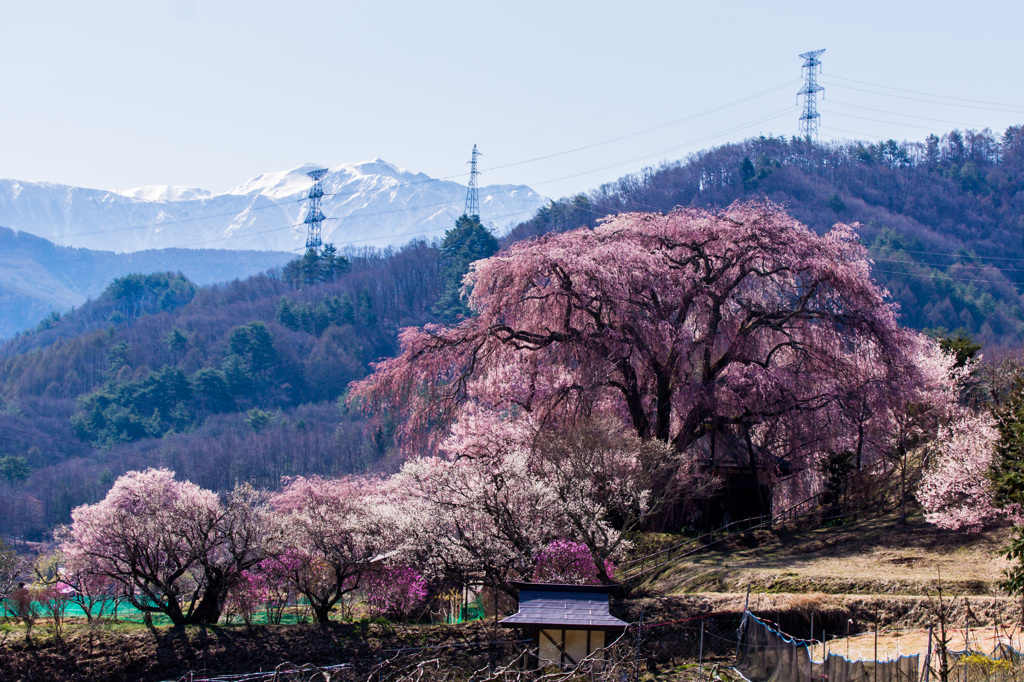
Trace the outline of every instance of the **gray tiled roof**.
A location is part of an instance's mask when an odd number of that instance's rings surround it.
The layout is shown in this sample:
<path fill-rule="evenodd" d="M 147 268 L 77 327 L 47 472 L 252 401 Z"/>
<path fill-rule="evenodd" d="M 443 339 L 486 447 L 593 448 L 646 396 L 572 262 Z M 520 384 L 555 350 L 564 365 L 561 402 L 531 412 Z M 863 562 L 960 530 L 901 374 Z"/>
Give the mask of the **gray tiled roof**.
<path fill-rule="evenodd" d="M 529 584 L 519 584 L 519 612 L 499 622 L 504 627 L 523 627 L 530 626 L 581 629 L 620 630 L 626 627 L 627 623 L 609 614 L 608 589 L 588 586 Z"/>

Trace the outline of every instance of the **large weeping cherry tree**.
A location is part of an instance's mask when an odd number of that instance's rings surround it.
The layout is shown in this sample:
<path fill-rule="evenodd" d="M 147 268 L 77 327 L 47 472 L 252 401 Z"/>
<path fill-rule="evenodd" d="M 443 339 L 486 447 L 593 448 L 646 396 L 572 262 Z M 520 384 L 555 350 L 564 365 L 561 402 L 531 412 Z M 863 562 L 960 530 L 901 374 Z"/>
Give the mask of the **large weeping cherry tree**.
<path fill-rule="evenodd" d="M 866 438 L 883 430 L 901 405 L 918 395 L 929 380 L 918 362 L 928 343 L 898 323 L 896 309 L 870 277 L 868 257 L 851 226 L 838 224 L 821 237 L 788 216 L 780 206 L 763 201 L 738 204 L 719 212 L 681 208 L 667 214 L 623 214 L 606 219 L 598 226 L 517 243 L 495 256 L 474 263 L 464 283 L 475 316 L 451 327 L 431 325 L 401 331 L 401 355 L 378 364 L 371 376 L 354 386 L 351 398 L 372 413 L 399 417 L 401 444 L 410 452 L 434 451 L 468 409 L 529 416 L 534 423 L 558 427 L 595 412 L 612 416 L 642 441 L 658 440 L 685 454 L 705 435 L 730 431 L 750 443 L 751 433 L 772 433 L 784 457 L 797 458 L 832 449 L 890 447 L 885 438 Z"/>

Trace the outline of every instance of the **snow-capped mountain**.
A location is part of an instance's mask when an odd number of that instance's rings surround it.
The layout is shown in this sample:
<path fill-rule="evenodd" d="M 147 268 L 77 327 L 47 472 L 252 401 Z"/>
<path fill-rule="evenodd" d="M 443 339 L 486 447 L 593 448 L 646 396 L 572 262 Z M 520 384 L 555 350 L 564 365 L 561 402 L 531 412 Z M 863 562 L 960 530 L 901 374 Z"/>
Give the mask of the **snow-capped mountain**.
<path fill-rule="evenodd" d="M 118 191 L 99 190 L 47 183 L 0 180 L 0 224 L 45 238 L 61 245 L 125 252 L 169 248 L 202 248 L 301 251 L 305 243 L 306 197 L 312 181 L 305 174 L 316 166 L 308 164 L 290 170 L 263 174 L 219 195 L 190 187 L 150 186 Z M 442 236 L 464 210 L 466 186 L 401 169 L 378 158 L 370 162 L 331 167 L 323 179 L 323 240 L 339 247 L 383 247 Z M 498 185 L 479 188 L 481 220 L 499 234 L 531 216 L 547 200 L 526 186 Z"/>

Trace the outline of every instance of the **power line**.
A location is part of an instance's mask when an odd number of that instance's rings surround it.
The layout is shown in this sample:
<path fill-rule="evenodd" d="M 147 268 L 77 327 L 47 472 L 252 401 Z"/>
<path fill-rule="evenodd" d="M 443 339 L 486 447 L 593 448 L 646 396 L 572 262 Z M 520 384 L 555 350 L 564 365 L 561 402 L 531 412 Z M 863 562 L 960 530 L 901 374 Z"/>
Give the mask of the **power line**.
<path fill-rule="evenodd" d="M 693 140 L 639 156 L 625 161 L 597 168 L 536 183 L 532 183 L 530 187 L 536 187 L 551 183 L 574 178 L 650 159 L 672 152 L 709 140 L 759 124 L 767 122 L 791 114 L 791 107 L 781 110 L 746 123 Z"/>
<path fill-rule="evenodd" d="M 553 153 L 492 167 L 484 170 L 491 171 L 518 166 L 582 151 L 631 138 L 673 126 L 707 115 L 718 112 L 790 87 L 798 81 L 794 80 L 773 87 L 755 94 L 731 102 L 653 127 L 589 144 Z"/>
<path fill-rule="evenodd" d="M 901 122 L 888 121 L 880 119 L 852 114 L 839 112 L 831 112 L 831 114 L 837 116 L 845 118 L 851 118 L 901 127 L 919 129 L 934 132 L 934 126 L 924 126 Z"/>
<path fill-rule="evenodd" d="M 948 252 L 940 252 L 917 250 L 893 247 L 866 247 L 870 249 L 873 248 L 877 250 L 885 250 L 897 252 L 914 253 L 927 255 L 931 255 L 966 258 L 982 258 L 994 260 L 1002 260 L 1024 262 L 1024 258 L 988 256 L 968 253 Z"/>
<path fill-rule="evenodd" d="M 836 105 L 880 113 L 923 121 L 930 121 L 957 126 L 965 126 L 969 125 L 961 121 L 953 121 L 942 119 L 938 119 L 911 114 L 904 114 L 897 112 L 838 101 L 833 97 L 827 102 L 831 105 Z"/>
<path fill-rule="evenodd" d="M 790 87 L 797 80 L 792 80 L 754 94 L 656 126 L 554 153 L 521 160 L 485 169 L 491 171 L 528 164 L 601 146 L 676 125 L 703 116 L 718 112 Z M 127 226 L 116 228 L 76 233 L 75 237 L 160 227 L 176 224 L 200 221 L 218 217 L 237 216 L 242 211 L 231 211 L 214 214 Z M 307 200 L 308 197 L 282 201 L 278 201 L 262 206 L 249 206 L 244 209 L 250 211 L 280 208 Z M 461 177 L 461 173 L 437 178 L 429 178 L 419 181 L 410 181 L 405 184 L 411 186 L 455 179 Z M 361 215 L 380 215 L 418 209 L 415 207 L 406 209 Z M 337 192 L 325 192 L 320 196 L 338 196 L 342 194 Z M 210 243 L 229 239 L 234 237 L 226 237 L 216 240 L 209 240 L 201 243 Z M 436 205 L 445 205 L 450 202 L 444 202 Z M 286 229 L 292 225 L 277 229 Z"/>
<path fill-rule="evenodd" d="M 886 97 L 920 102 L 934 105 L 955 107 L 976 110 L 984 110 L 1002 113 L 1011 113 L 1015 114 L 1024 113 L 1024 109 L 1015 109 L 995 108 L 977 104 L 963 104 L 952 102 L 947 102 L 925 99 L 898 94 L 891 93 L 845 85 L 840 85 L 826 81 L 825 82 L 834 87 L 868 93 Z"/>
<path fill-rule="evenodd" d="M 786 108 L 762 117 L 679 144 L 609 165 L 531 184 L 535 187 L 591 174 L 650 159 L 694 145 L 762 123 L 768 122 L 788 113 L 790 109 Z M 245 239 L 260 235 L 301 227 L 303 223 L 277 226 L 254 232 L 239 233 L 200 241 L 194 241 L 187 245 L 167 248 L 186 248 L 221 243 L 236 239 Z M 325 216 L 323 220 L 342 220 L 371 218 L 451 205 L 450 200 L 431 204 L 347 215 L 343 217 Z M 122 231 L 167 225 L 176 221 L 167 221 L 162 223 L 145 224 L 119 228 L 111 231 Z M 584 148 L 576 148 L 551 155 L 529 159 L 509 165 L 519 165 L 579 150 Z M 435 229 L 430 228 L 406 233 L 398 233 L 390 236 L 400 236 L 433 233 Z M 377 237 L 357 240 L 346 240 L 341 244 L 376 241 Z M 281 207 L 282 204 L 271 204 L 266 206 L 255 207 L 251 210 Z M 493 220 L 518 214 L 518 212 L 495 217 L 489 217 Z M 220 217 L 222 215 L 237 215 L 236 211 L 207 217 Z M 178 222 L 202 220 L 206 217 L 184 219 Z M 440 179 L 435 178 L 421 181 L 427 183 Z M 738 100 L 720 108 L 733 105 L 743 100 Z M 774 91 L 787 86 L 785 84 L 772 89 Z M 337 194 L 325 192 L 323 196 L 333 196 Z M 300 200 L 291 200 L 284 203 L 296 203 Z M 591 146 L 608 143 L 604 141 Z M 95 232 L 82 234 L 96 234 L 100 232 Z M 752 97 L 760 96 L 765 93 L 761 93 Z M 67 262 L 72 259 L 63 259 Z"/>
<path fill-rule="evenodd" d="M 521 160 L 485 169 L 482 173 L 526 164 L 557 157 L 601 146 L 676 125 L 703 116 L 718 112 L 748 102 L 789 87 L 797 81 L 795 79 L 751 95 L 662 124 L 577 147 L 541 156 Z M 243 211 L 232 211 L 157 222 L 138 224 L 116 228 L 76 233 L 75 237 L 159 227 L 170 225 L 206 220 L 211 218 L 235 216 Z M 261 206 L 247 206 L 244 210 L 252 211 L 286 207 L 291 204 L 306 201 L 309 197 L 290 199 L 283 201 L 272 200 L 261 195 L 256 195 L 274 203 Z M 441 181 L 452 180 L 462 177 L 462 172 L 440 177 L 406 182 L 409 187 Z M 325 192 L 321 195 L 326 197 L 343 195 L 338 192 Z M 417 210 L 413 208 L 397 210 Z"/>
<path fill-rule="evenodd" d="M 857 141 L 860 139 L 871 139 L 877 141 L 885 141 L 887 138 L 875 134 L 853 131 L 832 126 L 822 126 L 822 129 L 825 130 L 837 132 L 855 136 L 851 141 Z"/>
<path fill-rule="evenodd" d="M 794 80 L 704 111 L 649 128 L 551 154 L 513 162 L 493 167 L 487 170 L 501 169 L 527 164 L 589 149 L 658 130 L 713 113 L 759 98 L 790 86 Z M 76 233 L 75 237 L 158 227 L 200 221 L 220 217 L 237 216 L 240 211 L 232 211 L 213 214 L 100 230 Z M 677 145 L 650 154 L 607 166 L 536 183 L 534 186 L 570 179 L 613 168 L 649 158 L 655 155 L 677 150 L 686 145 Z M 937 97 L 997 106 L 1018 107 L 1015 105 L 953 97 L 877 84 L 859 80 L 836 76 L 841 80 L 931 97 Z M 214 244 L 298 227 L 297 225 L 286 225 L 256 232 L 225 236 L 188 244 L 177 248 L 186 248 L 202 245 Z M 818 50 L 801 56 L 813 63 L 809 66 L 806 61 L 804 67 L 808 69 L 807 77 L 813 79 L 812 71 L 820 70 L 820 61 L 815 58 L 823 51 Z M 294 199 L 282 202 L 276 201 L 267 205 L 246 207 L 246 211 L 264 210 L 274 208 L 285 208 L 290 204 L 302 201 L 302 199 Z M 415 210 L 426 207 L 412 207 L 389 211 L 359 214 L 359 217 L 371 217 Z M 452 175 L 439 178 L 429 178 L 425 180 L 408 182 L 408 185 L 426 184 L 431 182 L 455 179 L 459 175 Z M 801 91 L 811 102 L 813 93 L 805 92 L 808 88 L 817 88 L 816 92 L 822 89 L 815 83 L 810 85 L 806 84 Z M 841 132 L 877 139 L 884 139 L 877 136 L 835 128 L 829 128 Z M 846 114 L 837 114 L 843 116 L 884 123 L 893 122 Z M 808 118 L 807 102 L 805 102 L 805 110 L 801 120 L 812 121 L 817 117 Z M 909 116 L 902 114 L 881 110 L 874 110 L 899 116 Z M 867 109 L 871 108 L 841 103 L 841 105 Z M 906 127 L 920 127 L 909 124 L 894 123 Z M 336 196 L 341 193 L 325 193 L 324 196 Z M 890 96 L 903 97 L 886 93 L 875 93 Z M 447 201 L 434 206 L 447 205 Z M 939 119 L 930 119 L 939 122 L 946 122 Z M 956 125 L 963 125 L 955 122 L 947 122 Z M 765 116 L 761 121 L 771 119 Z M 327 219 L 340 220 L 344 218 L 332 218 Z M 737 128 L 757 123 L 753 122 Z"/>
<path fill-rule="evenodd" d="M 650 106 L 652 104 L 663 102 L 676 98 L 683 93 L 692 97 L 695 91 L 707 90 L 711 86 L 717 87 L 718 81 L 713 81 L 697 88 L 689 88 L 653 98 L 635 102 L 627 106 L 609 110 L 599 111 L 589 115 L 561 121 L 525 130 L 499 135 L 481 140 L 485 143 L 498 141 L 532 134 L 579 123 L 601 117 Z M 398 157 L 398 160 L 411 158 L 463 148 L 464 144 L 460 143 L 442 148 L 426 151 L 416 152 Z M 774 68 L 790 62 L 788 58 L 768 65 Z M 788 87 L 798 82 L 800 79 L 794 79 L 783 86 Z"/>
<path fill-rule="evenodd" d="M 1024 110 L 1024 105 L 995 102 L 924 92 L 875 83 L 833 75 L 831 77 L 846 81 L 874 87 L 898 91 L 940 99 L 946 99 L 959 101 L 974 104 L 978 104 L 1019 109 Z"/>
<path fill-rule="evenodd" d="M 1001 284 L 1017 287 L 1017 284 L 1008 280 L 989 280 L 973 278 L 960 278 L 942 273 L 915 273 L 883 270 L 872 268 L 872 272 L 898 275 L 922 277 L 939 278 L 948 279 L 956 281 Z"/>
<path fill-rule="evenodd" d="M 975 264 L 959 262 L 948 264 L 935 263 L 920 261 L 895 259 L 877 258 L 871 258 L 876 262 L 887 262 L 911 265 L 925 266 L 940 269 L 951 268 L 956 266 L 988 268 L 1004 273 L 1009 272 L 1024 272 L 1024 269 L 1018 268 L 1001 268 L 993 265 L 985 264 Z"/>

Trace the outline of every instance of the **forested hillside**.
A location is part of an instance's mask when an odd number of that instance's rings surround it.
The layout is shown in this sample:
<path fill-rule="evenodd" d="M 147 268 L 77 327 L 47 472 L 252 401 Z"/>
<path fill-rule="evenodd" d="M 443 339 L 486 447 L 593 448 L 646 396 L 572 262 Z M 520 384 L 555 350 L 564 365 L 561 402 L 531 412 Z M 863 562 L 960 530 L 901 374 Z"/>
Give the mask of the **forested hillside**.
<path fill-rule="evenodd" d="M 373 253 L 349 260 L 332 254 L 298 260 L 281 274 L 200 288 L 178 274 L 133 275 L 116 280 L 98 299 L 7 343 L 0 351 L 0 375 L 3 379 L 0 417 L 0 493 L 5 499 L 0 516 L 2 532 L 31 535 L 67 519 L 72 506 L 102 497 L 115 477 L 126 469 L 162 465 L 219 490 L 245 479 L 266 487 L 278 484 L 282 476 L 303 473 L 336 474 L 370 468 L 384 453 L 386 432 L 364 438 L 364 427 L 334 404 L 351 380 L 364 376 L 370 362 L 395 353 L 397 329 L 438 319 L 430 311 L 437 298 L 441 279 L 437 250 L 418 243 L 395 253 Z"/>
<path fill-rule="evenodd" d="M 1024 126 L 1013 126 L 1000 135 L 989 131 L 956 131 L 918 143 L 881 142 L 820 145 L 785 138 L 763 137 L 704 151 L 688 159 L 626 177 L 591 192 L 558 201 L 510 234 L 510 240 L 595 222 L 604 215 L 626 211 L 664 211 L 676 206 L 726 206 L 739 199 L 763 196 L 783 204 L 791 214 L 821 234 L 836 222 L 859 222 L 862 243 L 872 248 L 873 274 L 900 305 L 904 323 L 917 328 L 965 328 L 988 346 L 1019 346 L 1024 330 L 1021 315 L 1024 306 L 1018 284 L 1024 283 Z"/>
<path fill-rule="evenodd" d="M 395 355 L 401 327 L 455 321 L 468 312 L 457 294 L 457 283 L 472 260 L 490 255 L 498 244 L 478 228 L 462 220 L 441 245 L 415 243 L 397 251 L 371 252 L 347 259 L 329 249 L 270 273 L 205 288 L 176 273 L 135 275 L 119 278 L 96 299 L 0 346 L 0 533 L 36 537 L 68 519 L 72 507 L 101 499 L 120 472 L 163 465 L 201 486 L 223 491 L 242 479 L 268 489 L 279 485 L 282 476 L 390 469 L 391 424 L 384 422 L 369 430 L 359 414 L 338 407 L 350 381 L 366 377 L 372 362 Z M 547 232 L 569 230 L 621 211 L 661 211 L 677 206 L 724 206 L 743 198 L 766 196 L 820 233 L 836 222 L 860 222 L 861 241 L 871 246 L 876 277 L 902 306 L 903 322 L 917 328 L 966 328 L 987 346 L 1019 347 L 1024 327 L 1019 286 L 1024 276 L 1024 128 L 1014 127 L 1001 134 L 955 131 L 921 145 L 902 143 L 817 145 L 781 138 L 760 138 L 717 148 L 549 205 L 506 237 L 503 245 Z"/>

